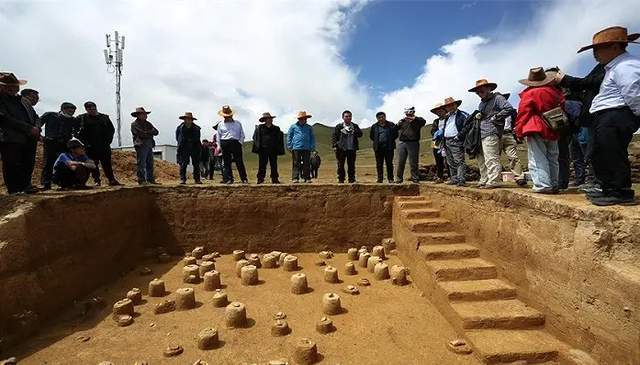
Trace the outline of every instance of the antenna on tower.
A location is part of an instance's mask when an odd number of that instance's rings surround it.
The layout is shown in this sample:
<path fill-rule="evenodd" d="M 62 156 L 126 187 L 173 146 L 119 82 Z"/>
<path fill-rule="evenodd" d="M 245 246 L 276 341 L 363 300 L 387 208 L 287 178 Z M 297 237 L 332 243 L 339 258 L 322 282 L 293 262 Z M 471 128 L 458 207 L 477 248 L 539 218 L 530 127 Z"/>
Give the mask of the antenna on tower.
<path fill-rule="evenodd" d="M 115 72 L 116 78 L 116 92 L 117 124 L 117 137 L 118 147 L 122 146 L 121 131 L 121 96 L 120 92 L 121 86 L 121 78 L 123 62 L 123 53 L 125 36 L 119 36 L 119 32 L 115 30 L 113 40 L 111 34 L 106 34 L 106 48 L 104 51 L 105 62 L 107 66 L 107 71 L 113 73 Z"/>

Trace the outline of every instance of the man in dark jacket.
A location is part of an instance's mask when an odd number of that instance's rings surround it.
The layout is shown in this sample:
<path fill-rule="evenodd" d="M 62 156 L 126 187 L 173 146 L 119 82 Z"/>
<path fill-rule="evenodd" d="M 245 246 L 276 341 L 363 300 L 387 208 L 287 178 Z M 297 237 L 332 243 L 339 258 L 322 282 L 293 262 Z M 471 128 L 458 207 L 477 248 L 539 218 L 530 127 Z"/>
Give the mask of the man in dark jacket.
<path fill-rule="evenodd" d="M 398 144 L 398 163 L 396 175 L 396 183 L 402 183 L 404 178 L 404 171 L 407 158 L 408 156 L 411 172 L 411 183 L 419 183 L 418 165 L 419 153 L 420 131 L 426 124 L 425 118 L 415 116 L 415 107 L 405 108 L 405 118 L 399 121 L 397 126 L 398 130 L 398 138 L 400 142 Z"/>
<path fill-rule="evenodd" d="M 111 144 L 113 140 L 115 129 L 108 115 L 104 114 L 98 112 L 96 104 L 92 101 L 88 101 L 84 103 L 86 113 L 82 114 L 77 117 L 80 127 L 79 139 L 85 144 L 88 157 L 95 162 L 96 168 L 91 170 L 96 187 L 101 185 L 99 168 L 99 164 L 101 164 L 110 186 L 116 186 L 121 185 L 116 179 L 113 172 L 111 154 Z"/>
<path fill-rule="evenodd" d="M 435 183 L 442 183 L 444 180 L 444 172 L 446 164 L 443 156 L 444 148 L 444 124 L 446 120 L 447 113 L 443 106 L 443 103 L 439 102 L 430 111 L 439 117 L 433 120 L 430 133 L 432 137 L 432 150 L 436 167 L 436 176 Z"/>
<path fill-rule="evenodd" d="M 377 183 L 382 183 L 384 175 L 383 168 L 383 164 L 386 164 L 387 178 L 389 183 L 393 183 L 394 176 L 393 173 L 393 162 L 395 146 L 398 135 L 398 131 L 395 124 L 386 120 L 386 115 L 383 111 L 376 114 L 377 123 L 370 128 L 370 137 L 376 160 Z"/>
<path fill-rule="evenodd" d="M 148 112 L 142 107 L 137 107 L 135 111 L 131 113 L 131 116 L 136 118 L 131 124 L 131 129 L 134 147 L 136 151 L 137 167 L 137 177 L 139 185 L 153 184 L 157 184 L 154 175 L 154 167 L 153 148 L 155 145 L 154 136 L 157 136 L 159 133 L 152 123 L 148 121 L 148 115 L 152 112 Z"/>
<path fill-rule="evenodd" d="M 24 85 L 27 81 L 19 80 L 13 73 L 0 73 L 0 151 L 3 167 L 3 177 L 8 193 L 13 194 L 24 192 L 36 192 L 31 185 L 31 176 L 33 169 L 35 153 L 34 145 L 39 137 L 40 130 L 34 119 L 30 117 L 29 111 L 22 102 L 21 96 L 17 95 L 20 85 Z"/>
<path fill-rule="evenodd" d="M 37 90 L 26 88 L 20 92 L 22 102 L 28 113 L 31 123 L 36 126 L 40 131 L 41 125 L 40 118 L 34 108 L 39 103 L 39 93 Z M 29 185 L 25 192 L 33 193 L 38 191 L 38 189 L 32 185 L 33 170 L 35 165 L 37 146 L 40 136 L 37 138 L 31 140 L 28 152 L 25 157 L 28 161 L 27 172 L 28 170 L 28 175 L 25 179 Z"/>
<path fill-rule="evenodd" d="M 358 125 L 352 122 L 352 114 L 349 110 L 345 110 L 342 114 L 343 122 L 336 126 L 332 135 L 332 146 L 335 152 L 337 161 L 337 177 L 339 183 L 344 183 L 345 179 L 345 171 L 344 166 L 346 160 L 347 166 L 348 183 L 356 183 L 356 170 L 355 166 L 356 156 L 356 152 L 359 147 L 358 140 L 363 134 Z"/>
<path fill-rule="evenodd" d="M 284 155 L 284 135 L 280 128 L 273 124 L 273 120 L 277 116 L 272 116 L 268 111 L 259 118 L 260 125 L 256 126 L 253 136 L 253 141 L 252 152 L 258 154 L 259 159 L 259 163 L 257 175 L 257 184 L 263 184 L 266 174 L 267 161 L 270 166 L 270 177 L 273 184 L 280 184 L 277 161 L 278 155 Z"/>
<path fill-rule="evenodd" d="M 462 102 L 461 100 L 456 100 L 452 97 L 449 97 L 444 100 L 443 107 L 446 113 L 443 130 L 443 135 L 446 157 L 450 173 L 450 180 L 447 184 L 461 186 L 465 186 L 465 174 L 466 168 L 464 156 L 465 123 L 469 116 L 466 112 L 458 109 Z"/>
<path fill-rule="evenodd" d="M 44 113 L 41 117 L 41 123 L 45 126 L 44 147 L 44 165 L 41 178 L 41 182 L 44 190 L 50 190 L 54 164 L 60 154 L 67 151 L 67 142 L 79 133 L 79 124 L 77 119 L 73 116 L 77 108 L 71 103 L 65 102 L 61 104 L 60 112 L 50 112 Z"/>
<path fill-rule="evenodd" d="M 186 178 L 187 167 L 191 160 L 193 171 L 193 176 L 196 184 L 202 184 L 200 177 L 200 158 L 202 147 L 200 138 L 201 134 L 200 127 L 193 122 L 198 119 L 195 118 L 191 112 L 186 112 L 185 115 L 179 117 L 183 122 L 176 128 L 176 140 L 178 144 L 178 162 L 180 166 L 180 174 L 181 184 L 186 184 L 187 176 Z"/>

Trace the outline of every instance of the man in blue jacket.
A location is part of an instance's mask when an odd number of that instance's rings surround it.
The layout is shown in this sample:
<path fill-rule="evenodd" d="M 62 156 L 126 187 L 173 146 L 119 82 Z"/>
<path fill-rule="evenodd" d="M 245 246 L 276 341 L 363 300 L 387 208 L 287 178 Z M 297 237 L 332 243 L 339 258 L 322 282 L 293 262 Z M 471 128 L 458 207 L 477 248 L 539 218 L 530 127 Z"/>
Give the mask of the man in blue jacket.
<path fill-rule="evenodd" d="M 200 177 L 200 158 L 202 147 L 200 140 L 201 134 L 200 127 L 193 122 L 198 119 L 195 118 L 191 112 L 187 112 L 178 118 L 184 121 L 176 128 L 176 138 L 178 145 L 178 161 L 180 168 L 180 174 L 181 184 L 186 184 L 187 179 L 186 174 L 187 167 L 191 159 L 194 180 L 196 184 L 202 184 Z"/>
<path fill-rule="evenodd" d="M 448 97 L 444 101 L 443 107 L 447 114 L 444 121 L 444 145 L 446 154 L 446 158 L 450 173 L 450 180 L 447 184 L 461 186 L 465 186 L 465 173 L 466 167 L 464 157 L 464 130 L 465 122 L 469 116 L 466 112 L 458 109 L 462 102 L 461 100 L 456 100 L 452 97 Z"/>
<path fill-rule="evenodd" d="M 315 138 L 313 128 L 307 124 L 307 119 L 313 117 L 304 111 L 300 111 L 297 116 L 298 121 L 289 128 L 287 136 L 287 149 L 292 152 L 293 161 L 292 182 L 299 183 L 301 175 L 305 183 L 311 183 L 310 172 L 310 152 L 315 149 Z"/>

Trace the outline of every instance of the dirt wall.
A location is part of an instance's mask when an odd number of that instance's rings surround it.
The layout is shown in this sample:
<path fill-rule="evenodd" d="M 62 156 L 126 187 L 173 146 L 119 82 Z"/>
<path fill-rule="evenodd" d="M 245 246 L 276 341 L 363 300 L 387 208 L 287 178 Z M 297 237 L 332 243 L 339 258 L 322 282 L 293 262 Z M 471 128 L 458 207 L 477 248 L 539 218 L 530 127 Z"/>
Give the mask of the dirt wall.
<path fill-rule="evenodd" d="M 637 207 L 604 209 L 592 207 L 580 196 L 556 197 L 550 198 L 506 190 L 487 192 L 469 189 L 452 189 L 436 187 L 423 187 L 422 193 L 434 201 L 434 207 L 441 208 L 443 217 L 451 220 L 460 232 L 466 234 L 468 242 L 481 247 L 481 254 L 496 264 L 501 275 L 517 285 L 519 297 L 546 314 L 548 329 L 561 339 L 588 352 L 607 364 L 640 364 L 640 217 Z"/>

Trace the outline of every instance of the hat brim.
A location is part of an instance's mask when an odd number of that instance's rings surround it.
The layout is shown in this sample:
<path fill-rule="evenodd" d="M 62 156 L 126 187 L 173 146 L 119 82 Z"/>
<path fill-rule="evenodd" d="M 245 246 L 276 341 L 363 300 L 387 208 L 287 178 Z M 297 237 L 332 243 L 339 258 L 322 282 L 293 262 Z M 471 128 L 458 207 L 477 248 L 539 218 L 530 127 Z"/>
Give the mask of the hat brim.
<path fill-rule="evenodd" d="M 271 116 L 269 117 L 263 117 L 259 118 L 259 122 L 262 122 L 268 119 L 274 119 L 277 117 L 275 116 Z"/>
<path fill-rule="evenodd" d="M 146 111 L 144 112 L 133 112 L 132 111 L 131 116 L 136 117 L 138 114 L 143 113 L 147 114 L 147 115 L 151 113 L 150 111 Z"/>
<path fill-rule="evenodd" d="M 233 116 L 233 111 L 232 111 L 229 113 L 224 113 L 221 109 L 219 112 L 218 110 L 218 115 L 222 116 L 223 117 L 229 117 Z"/>
<path fill-rule="evenodd" d="M 640 42 L 635 42 L 635 40 L 639 38 L 640 34 L 633 34 L 628 36 L 628 40 L 626 41 L 611 41 L 598 43 L 585 46 L 581 48 L 576 53 L 580 53 L 593 48 L 597 46 L 606 45 L 617 43 L 622 43 L 627 44 L 629 43 L 640 44 Z"/>
<path fill-rule="evenodd" d="M 547 73 L 546 72 L 546 76 L 544 80 L 538 81 L 531 81 L 527 79 L 522 79 L 518 82 L 526 86 L 533 87 L 538 87 L 547 85 L 551 83 L 555 80 L 555 75 L 551 75 Z"/>
<path fill-rule="evenodd" d="M 179 119 L 183 120 L 187 119 L 194 120 L 198 120 L 198 119 L 194 117 L 184 116 L 180 116 Z"/>
<path fill-rule="evenodd" d="M 27 84 L 27 80 L 18 80 L 18 82 L 10 83 L 0 82 L 0 85 L 9 86 L 14 86 L 16 85 L 21 86 Z"/>
<path fill-rule="evenodd" d="M 479 85 L 472 88 L 467 91 L 470 92 L 475 92 L 481 87 L 486 86 L 490 87 L 490 90 L 493 91 L 497 88 L 497 84 L 495 83 L 488 83 L 480 85 Z"/>
<path fill-rule="evenodd" d="M 437 115 L 437 113 L 435 111 L 442 109 L 444 109 L 444 105 L 442 106 L 441 106 L 434 108 L 431 109 L 430 112 Z"/>
<path fill-rule="evenodd" d="M 301 116 L 297 117 L 298 120 L 303 119 L 307 119 L 312 118 L 312 115 L 304 115 L 306 116 Z"/>
<path fill-rule="evenodd" d="M 462 104 L 462 100 L 454 100 L 456 101 L 444 104 L 443 105 L 442 107 L 445 107 L 449 105 L 456 104 L 457 108 L 458 107 Z"/>

